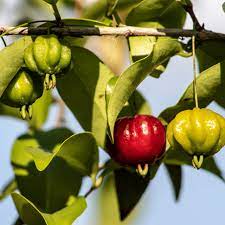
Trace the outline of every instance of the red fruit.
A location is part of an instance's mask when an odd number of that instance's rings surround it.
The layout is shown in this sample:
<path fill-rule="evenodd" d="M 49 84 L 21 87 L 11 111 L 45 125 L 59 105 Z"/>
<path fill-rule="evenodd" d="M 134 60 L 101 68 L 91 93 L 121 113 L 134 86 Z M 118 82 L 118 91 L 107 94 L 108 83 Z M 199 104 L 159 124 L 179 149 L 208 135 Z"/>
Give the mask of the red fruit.
<path fill-rule="evenodd" d="M 114 130 L 114 146 L 111 150 L 111 154 L 114 159 L 118 162 L 123 165 L 138 166 L 149 164 L 153 164 L 157 160 L 162 157 L 165 152 L 166 142 L 166 136 L 165 129 L 161 122 L 156 118 L 152 116 L 144 115 L 136 115 L 133 117 L 125 117 L 117 120 Z"/>

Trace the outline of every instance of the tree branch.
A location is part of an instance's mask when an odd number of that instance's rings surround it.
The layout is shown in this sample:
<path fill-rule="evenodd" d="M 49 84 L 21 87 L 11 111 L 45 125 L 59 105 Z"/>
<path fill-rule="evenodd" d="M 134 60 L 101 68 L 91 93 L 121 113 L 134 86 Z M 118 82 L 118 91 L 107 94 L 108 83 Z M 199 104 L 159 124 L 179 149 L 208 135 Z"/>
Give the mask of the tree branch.
<path fill-rule="evenodd" d="M 184 9 L 190 16 L 193 22 L 194 28 L 198 31 L 200 31 L 204 29 L 204 25 L 201 25 L 198 19 L 195 14 L 195 12 L 194 12 L 192 3 L 191 2 L 188 4 L 184 4 L 182 5 Z"/>
<path fill-rule="evenodd" d="M 220 39 L 225 40 L 225 34 L 221 33 L 218 33 L 204 29 L 200 31 L 185 29 L 165 29 L 145 28 L 128 26 L 114 27 L 83 27 L 66 26 L 62 27 L 52 27 L 49 32 L 49 27 L 22 27 L 18 28 L 12 27 L 0 27 L 0 35 L 4 33 L 7 35 L 46 35 L 50 33 L 53 33 L 57 35 L 78 37 L 85 36 L 102 36 L 106 35 L 117 36 L 159 36 L 182 37 L 192 37 L 194 34 L 198 38 L 202 40 L 216 39 Z"/>

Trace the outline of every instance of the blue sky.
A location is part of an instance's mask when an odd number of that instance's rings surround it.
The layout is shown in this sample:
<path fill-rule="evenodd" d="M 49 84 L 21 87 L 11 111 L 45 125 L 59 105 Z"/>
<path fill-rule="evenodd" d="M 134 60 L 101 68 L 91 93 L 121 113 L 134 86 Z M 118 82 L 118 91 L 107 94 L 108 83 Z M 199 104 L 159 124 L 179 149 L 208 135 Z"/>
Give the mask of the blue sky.
<path fill-rule="evenodd" d="M 156 177 L 152 182 L 139 205 L 140 212 L 138 217 L 131 225 L 139 224 L 152 225 L 160 225 L 169 224 L 180 225 L 201 224 L 208 225 L 215 224 L 220 225 L 224 224 L 224 214 L 225 206 L 224 202 L 225 196 L 225 184 L 214 176 L 201 170 L 197 171 L 190 167 L 184 167 L 184 179 L 181 198 L 179 202 L 175 204 L 172 190 L 165 169 L 161 167 Z M 191 59 L 184 59 L 180 57 L 174 57 L 171 61 L 167 70 L 160 79 L 148 78 L 140 85 L 139 89 L 148 100 L 151 105 L 153 110 L 153 114 L 158 115 L 163 109 L 176 103 L 180 96 L 192 79 L 192 65 Z M 12 119 L 0 117 L 1 136 L 0 143 L 1 158 L 0 165 L 0 187 L 12 176 L 12 171 L 9 160 L 10 154 L 10 149 L 14 139 L 26 130 L 26 126 L 22 123 Z M 205 23 L 206 28 L 225 33 L 225 16 L 221 7 L 223 0 L 214 1 L 210 0 L 195 1 L 196 12 L 200 20 Z M 76 224 L 81 225 L 85 224 L 92 225 L 97 225 L 95 206 L 98 193 L 96 192 L 88 200 L 89 205 L 86 211 Z M 10 225 L 16 216 L 16 212 L 10 198 L 0 204 L 0 224 L 5 225 Z M 10 25 L 16 17 L 15 8 L 15 1 L 11 0 L 7 0 L 4 5 L 0 9 L 0 25 Z M 225 156 L 225 148 L 215 156 L 223 172 L 225 171 L 225 166 L 224 162 Z M 74 120 L 71 114 L 67 111 L 68 121 L 68 126 L 75 130 L 81 130 L 78 124 Z M 217 112 L 225 116 L 225 111 L 214 103 L 209 106 Z M 53 119 L 50 119 L 46 127 L 50 127 L 53 123 Z M 192 27 L 189 18 L 186 24 L 187 27 Z M 53 107 L 51 114 L 54 114 L 55 110 Z M 9 12 L 12 18 L 8 18 Z"/>

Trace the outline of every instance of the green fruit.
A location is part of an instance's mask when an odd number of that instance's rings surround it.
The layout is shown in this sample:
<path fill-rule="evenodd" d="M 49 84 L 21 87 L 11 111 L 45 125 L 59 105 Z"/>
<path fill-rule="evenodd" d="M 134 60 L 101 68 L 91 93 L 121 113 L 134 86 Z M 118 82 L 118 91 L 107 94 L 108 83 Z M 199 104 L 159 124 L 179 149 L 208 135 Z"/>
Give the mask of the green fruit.
<path fill-rule="evenodd" d="M 21 115 L 24 120 L 26 117 L 27 113 L 30 119 L 32 116 L 32 110 L 31 106 L 36 100 L 42 96 L 43 92 L 43 85 L 40 77 L 39 77 L 35 75 L 31 76 L 26 72 L 22 70 L 17 73 L 4 92 L 1 98 L 1 102 L 9 106 L 17 108 L 20 108 Z"/>
<path fill-rule="evenodd" d="M 46 89 L 50 89 L 56 87 L 56 75 L 61 73 L 68 68 L 71 62 L 71 50 L 68 46 L 63 43 L 59 41 L 56 35 L 48 35 L 44 36 L 38 36 L 32 44 L 25 49 L 24 58 L 25 63 L 28 69 L 34 72 L 39 74 L 41 76 L 45 76 L 45 83 Z"/>

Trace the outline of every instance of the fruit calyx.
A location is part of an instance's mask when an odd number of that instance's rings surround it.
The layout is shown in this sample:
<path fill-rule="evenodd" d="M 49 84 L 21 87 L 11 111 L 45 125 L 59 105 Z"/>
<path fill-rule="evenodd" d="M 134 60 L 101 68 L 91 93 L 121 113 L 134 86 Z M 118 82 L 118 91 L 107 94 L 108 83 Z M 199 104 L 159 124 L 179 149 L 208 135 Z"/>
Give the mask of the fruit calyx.
<path fill-rule="evenodd" d="M 194 168 L 199 169 L 200 169 L 203 163 L 204 159 L 204 155 L 199 155 L 201 156 L 194 155 L 192 159 L 192 164 Z"/>

